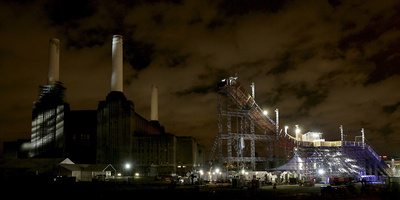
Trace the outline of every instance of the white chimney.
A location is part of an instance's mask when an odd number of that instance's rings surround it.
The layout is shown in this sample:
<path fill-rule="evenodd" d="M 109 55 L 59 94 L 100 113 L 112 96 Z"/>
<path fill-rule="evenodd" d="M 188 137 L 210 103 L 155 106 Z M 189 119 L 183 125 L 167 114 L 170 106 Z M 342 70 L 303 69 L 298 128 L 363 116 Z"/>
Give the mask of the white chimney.
<path fill-rule="evenodd" d="M 123 92 L 123 48 L 122 46 L 123 42 L 122 36 L 118 35 L 114 35 L 113 37 L 112 46 L 112 68 L 111 87 L 111 91 L 118 91 Z"/>
<path fill-rule="evenodd" d="M 150 120 L 153 121 L 158 121 L 158 87 L 153 85 L 152 87 L 151 100 L 151 113 Z"/>
<path fill-rule="evenodd" d="M 59 39 L 56 39 L 54 38 L 50 40 L 49 45 L 49 63 L 48 80 L 48 84 L 54 84 L 59 81 L 59 63 L 60 47 L 60 43 Z"/>

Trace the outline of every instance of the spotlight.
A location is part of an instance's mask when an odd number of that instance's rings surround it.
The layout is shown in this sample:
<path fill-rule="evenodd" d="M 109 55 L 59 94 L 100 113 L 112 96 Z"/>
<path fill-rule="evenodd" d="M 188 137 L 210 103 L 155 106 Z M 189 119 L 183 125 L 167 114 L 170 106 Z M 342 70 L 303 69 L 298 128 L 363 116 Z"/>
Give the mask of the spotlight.
<path fill-rule="evenodd" d="M 126 165 L 125 163 L 125 168 L 128 169 L 132 168 L 131 167 L 131 166 L 128 162 Z"/>

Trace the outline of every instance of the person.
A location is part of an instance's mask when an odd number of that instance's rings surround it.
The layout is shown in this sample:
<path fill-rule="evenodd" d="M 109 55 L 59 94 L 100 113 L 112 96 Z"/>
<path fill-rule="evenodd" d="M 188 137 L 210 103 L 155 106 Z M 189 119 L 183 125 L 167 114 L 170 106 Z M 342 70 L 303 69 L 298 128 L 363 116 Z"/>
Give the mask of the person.
<path fill-rule="evenodd" d="M 361 181 L 362 185 L 361 190 L 362 193 L 367 193 L 367 187 L 366 183 L 367 183 L 365 179 L 363 178 Z"/>
<path fill-rule="evenodd" d="M 352 195 L 352 194 L 356 194 L 357 189 L 356 188 L 354 184 L 353 183 L 349 183 L 347 187 L 347 189 L 348 193 Z"/>

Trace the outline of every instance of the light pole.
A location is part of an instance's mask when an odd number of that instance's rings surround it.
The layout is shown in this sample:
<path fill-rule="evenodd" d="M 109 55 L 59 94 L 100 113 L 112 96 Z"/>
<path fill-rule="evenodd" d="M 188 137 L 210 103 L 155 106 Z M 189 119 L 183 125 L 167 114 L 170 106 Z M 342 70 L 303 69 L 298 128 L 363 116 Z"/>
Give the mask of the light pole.
<path fill-rule="evenodd" d="M 321 180 L 321 181 L 325 182 L 325 180 L 322 180 L 323 179 L 325 174 L 325 170 L 321 168 L 320 169 L 319 168 L 317 172 L 321 179 Z"/>
<path fill-rule="evenodd" d="M 199 173 L 199 184 L 202 185 L 203 185 L 203 177 L 204 173 L 203 170 L 200 170 Z"/>
<path fill-rule="evenodd" d="M 297 148 L 299 144 L 299 140 L 298 136 L 300 132 L 300 130 L 299 125 L 295 125 L 296 129 L 295 131 L 296 135 L 296 140 Z"/>
<path fill-rule="evenodd" d="M 132 165 L 130 163 L 126 163 L 124 164 L 124 168 L 126 172 L 127 183 L 128 181 L 129 183 L 129 176 L 131 175 L 131 171 Z"/>
<path fill-rule="evenodd" d="M 219 168 L 216 168 L 215 172 L 216 176 L 217 183 L 218 181 L 219 176 L 217 176 L 221 173 L 220 172 Z"/>

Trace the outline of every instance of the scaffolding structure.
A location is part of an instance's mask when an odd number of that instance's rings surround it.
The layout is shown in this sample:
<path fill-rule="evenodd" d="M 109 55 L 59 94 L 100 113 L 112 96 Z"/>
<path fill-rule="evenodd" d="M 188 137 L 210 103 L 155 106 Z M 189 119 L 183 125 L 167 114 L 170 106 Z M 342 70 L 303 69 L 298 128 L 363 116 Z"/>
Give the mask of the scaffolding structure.
<path fill-rule="evenodd" d="M 220 163 L 224 163 L 229 168 L 242 168 L 246 166 L 253 170 L 257 162 L 273 162 L 273 144 L 276 140 L 276 136 L 277 124 L 266 115 L 263 111 L 256 103 L 254 99 L 254 85 L 252 85 L 253 91 L 252 95 L 248 94 L 242 85 L 236 81 L 237 77 L 231 77 L 224 80 L 219 84 L 218 101 L 218 135 L 215 140 L 211 157 L 216 153 L 218 153 L 217 159 Z"/>
<path fill-rule="evenodd" d="M 381 159 L 371 146 L 365 143 L 352 141 L 345 141 L 342 143 L 341 141 L 325 142 L 306 142 L 300 141 L 299 146 L 294 148 L 294 156 L 289 162 L 282 166 L 276 168 L 276 170 L 289 171 L 299 174 L 306 178 L 319 177 L 358 177 L 373 181 L 379 181 L 380 177 L 393 175 L 389 168 Z"/>
<path fill-rule="evenodd" d="M 221 81 L 218 86 L 218 134 L 215 139 L 210 158 L 211 161 L 224 165 L 227 170 L 235 169 L 242 169 L 255 170 L 258 163 L 264 163 L 263 170 L 271 170 L 290 171 L 309 178 L 318 176 L 333 177 L 361 177 L 363 178 L 371 176 L 375 177 L 384 176 L 392 176 L 391 172 L 388 167 L 381 159 L 374 149 L 370 145 L 365 142 L 364 129 L 362 129 L 362 142 L 350 141 L 344 141 L 343 132 L 343 127 L 340 125 L 341 135 L 341 141 L 325 141 L 322 137 L 322 133 L 311 133 L 301 134 L 297 128 L 296 132 L 296 136 L 294 137 L 287 133 L 286 126 L 285 131 L 279 130 L 279 113 L 276 108 L 276 120 L 274 121 L 265 114 L 255 101 L 254 83 L 251 86 L 252 94 L 247 93 L 243 86 L 237 81 L 237 77 L 230 77 Z M 284 159 L 286 164 L 277 167 L 280 159 L 285 157 L 290 159 Z"/>

